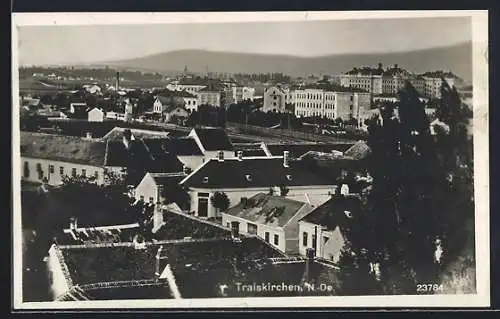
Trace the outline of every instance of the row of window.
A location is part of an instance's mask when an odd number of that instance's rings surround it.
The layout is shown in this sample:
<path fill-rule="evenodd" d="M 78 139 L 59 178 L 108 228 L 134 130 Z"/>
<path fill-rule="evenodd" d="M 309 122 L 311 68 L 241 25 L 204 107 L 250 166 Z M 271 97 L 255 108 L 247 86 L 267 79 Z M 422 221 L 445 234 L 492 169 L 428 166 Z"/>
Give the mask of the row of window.
<path fill-rule="evenodd" d="M 326 118 L 335 119 L 335 114 L 332 112 L 316 112 L 300 111 L 296 111 L 295 114 L 300 117 L 320 116 L 325 116 Z"/>
<path fill-rule="evenodd" d="M 36 164 L 36 168 L 38 175 L 38 179 L 42 180 L 44 176 L 44 171 L 43 173 L 42 165 L 39 163 Z M 25 178 L 29 178 L 30 175 L 29 164 L 28 162 L 24 162 L 24 170 L 23 174 Z M 49 174 L 54 174 L 55 172 L 55 166 L 53 165 L 49 165 Z M 76 178 L 77 174 L 77 169 L 72 167 L 71 172 L 71 176 Z M 65 173 L 65 170 L 63 166 L 59 166 L 59 173 L 62 177 Z M 81 176 L 86 177 L 87 175 L 87 170 L 82 168 L 81 172 Z M 99 172 L 95 170 L 94 175 L 95 179 L 99 178 Z"/>
<path fill-rule="evenodd" d="M 247 224 L 247 233 L 250 234 L 257 235 L 258 233 L 257 228 L 258 230 L 258 226 L 256 224 L 248 223 Z M 279 245 L 279 242 L 280 238 L 279 234 L 274 234 L 273 239 L 273 244 L 277 246 Z M 267 232 L 267 230 L 264 234 L 264 238 L 266 242 L 270 243 L 270 232 Z M 227 226 L 229 229 L 231 226 L 231 225 L 228 221 Z"/>
<path fill-rule="evenodd" d="M 335 105 L 333 104 L 328 103 L 324 104 L 320 103 L 321 104 L 315 103 L 308 103 L 302 102 L 298 102 L 295 104 L 297 107 L 308 108 L 319 108 L 323 107 L 326 109 L 334 109 Z"/>
<path fill-rule="evenodd" d="M 308 242 L 309 236 L 308 232 L 303 232 L 302 240 L 302 244 L 305 248 L 306 247 L 308 246 Z M 317 245 L 317 238 L 315 234 L 312 234 L 311 239 L 312 248 L 315 249 L 316 249 Z"/>

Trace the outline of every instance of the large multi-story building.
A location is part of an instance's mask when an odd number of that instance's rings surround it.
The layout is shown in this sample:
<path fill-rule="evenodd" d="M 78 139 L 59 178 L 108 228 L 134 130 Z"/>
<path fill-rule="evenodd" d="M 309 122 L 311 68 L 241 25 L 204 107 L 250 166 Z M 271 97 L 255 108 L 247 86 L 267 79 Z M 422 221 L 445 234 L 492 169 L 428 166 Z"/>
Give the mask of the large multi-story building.
<path fill-rule="evenodd" d="M 369 110 L 371 105 L 371 97 L 370 93 L 357 90 L 349 90 L 337 88 L 321 88 L 311 87 L 309 88 L 297 89 L 293 91 L 293 99 L 296 117 L 304 117 L 317 116 L 332 119 L 340 118 L 347 121 L 354 118 L 358 119 L 363 117 L 365 112 Z"/>
<path fill-rule="evenodd" d="M 397 94 L 404 86 L 406 81 L 410 82 L 419 94 L 429 98 L 440 98 L 441 94 L 440 92 L 443 79 L 448 82 L 449 85 L 453 86 L 461 82 L 460 78 L 450 72 L 437 71 L 429 72 L 419 75 L 411 73 L 401 68 L 396 63 L 393 67 L 384 69 L 379 62 L 378 68 L 365 67 L 361 68 L 354 68 L 347 72 L 336 77 L 336 81 L 341 85 L 346 87 L 359 88 L 367 91 L 374 95 L 387 94 Z"/>
<path fill-rule="evenodd" d="M 289 91 L 277 86 L 270 86 L 264 90 L 264 95 L 262 111 L 267 113 L 268 112 L 285 112 L 286 110 L 287 95 L 289 94 Z"/>

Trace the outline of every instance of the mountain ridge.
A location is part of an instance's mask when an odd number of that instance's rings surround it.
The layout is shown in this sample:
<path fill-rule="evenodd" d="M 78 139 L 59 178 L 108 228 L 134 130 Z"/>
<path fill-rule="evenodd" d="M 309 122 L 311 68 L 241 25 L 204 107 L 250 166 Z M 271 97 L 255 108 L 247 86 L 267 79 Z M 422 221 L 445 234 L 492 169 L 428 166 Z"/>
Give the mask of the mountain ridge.
<path fill-rule="evenodd" d="M 386 53 L 369 53 L 337 54 L 308 57 L 280 54 L 245 53 L 215 51 L 196 49 L 176 50 L 129 59 L 92 63 L 88 65 L 106 65 L 119 68 L 140 70 L 173 71 L 182 71 L 186 65 L 191 72 L 204 72 L 208 71 L 223 73 L 282 73 L 294 76 L 306 76 L 310 74 L 336 74 L 345 72 L 354 67 L 375 66 L 380 62 L 386 66 L 396 64 L 413 72 L 422 73 L 427 71 L 440 70 L 451 71 L 468 81 L 472 81 L 472 42 L 466 42 L 456 45 L 402 52 Z"/>

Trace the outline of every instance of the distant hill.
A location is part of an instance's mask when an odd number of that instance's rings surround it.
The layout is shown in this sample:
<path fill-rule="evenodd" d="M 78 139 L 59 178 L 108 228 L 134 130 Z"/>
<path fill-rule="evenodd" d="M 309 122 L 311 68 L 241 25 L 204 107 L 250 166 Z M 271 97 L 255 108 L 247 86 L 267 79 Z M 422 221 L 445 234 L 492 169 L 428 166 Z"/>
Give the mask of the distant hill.
<path fill-rule="evenodd" d="M 324 73 L 333 74 L 347 71 L 356 66 L 370 65 L 375 66 L 379 62 L 388 65 L 396 64 L 409 70 L 419 73 L 434 70 L 449 70 L 468 81 L 472 80 L 472 42 L 458 45 L 407 52 L 352 54 L 334 55 L 308 58 L 285 55 L 272 55 L 218 52 L 199 50 L 184 50 L 168 52 L 127 60 L 104 62 L 98 64 L 131 69 L 166 71 L 177 70 L 182 71 L 186 64 L 192 72 L 205 72 L 207 67 L 213 72 L 242 73 L 255 73 L 280 72 L 294 76 L 304 76 L 315 73 Z"/>

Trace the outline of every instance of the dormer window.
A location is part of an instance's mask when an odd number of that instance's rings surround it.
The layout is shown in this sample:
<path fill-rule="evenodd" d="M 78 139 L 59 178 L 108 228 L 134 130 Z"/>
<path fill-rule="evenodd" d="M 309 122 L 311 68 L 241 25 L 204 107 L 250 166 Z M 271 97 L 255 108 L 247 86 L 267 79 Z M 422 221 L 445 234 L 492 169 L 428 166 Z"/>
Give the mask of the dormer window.
<path fill-rule="evenodd" d="M 292 179 L 292 175 L 288 174 L 287 173 L 286 178 L 287 180 L 291 181 Z"/>
<path fill-rule="evenodd" d="M 245 176 L 247 181 L 251 182 L 252 180 L 252 176 L 248 174 L 246 175 Z"/>
<path fill-rule="evenodd" d="M 206 183 L 204 184 L 208 183 L 208 179 L 209 180 L 207 176 L 206 175 L 203 179 L 203 183 Z"/>

